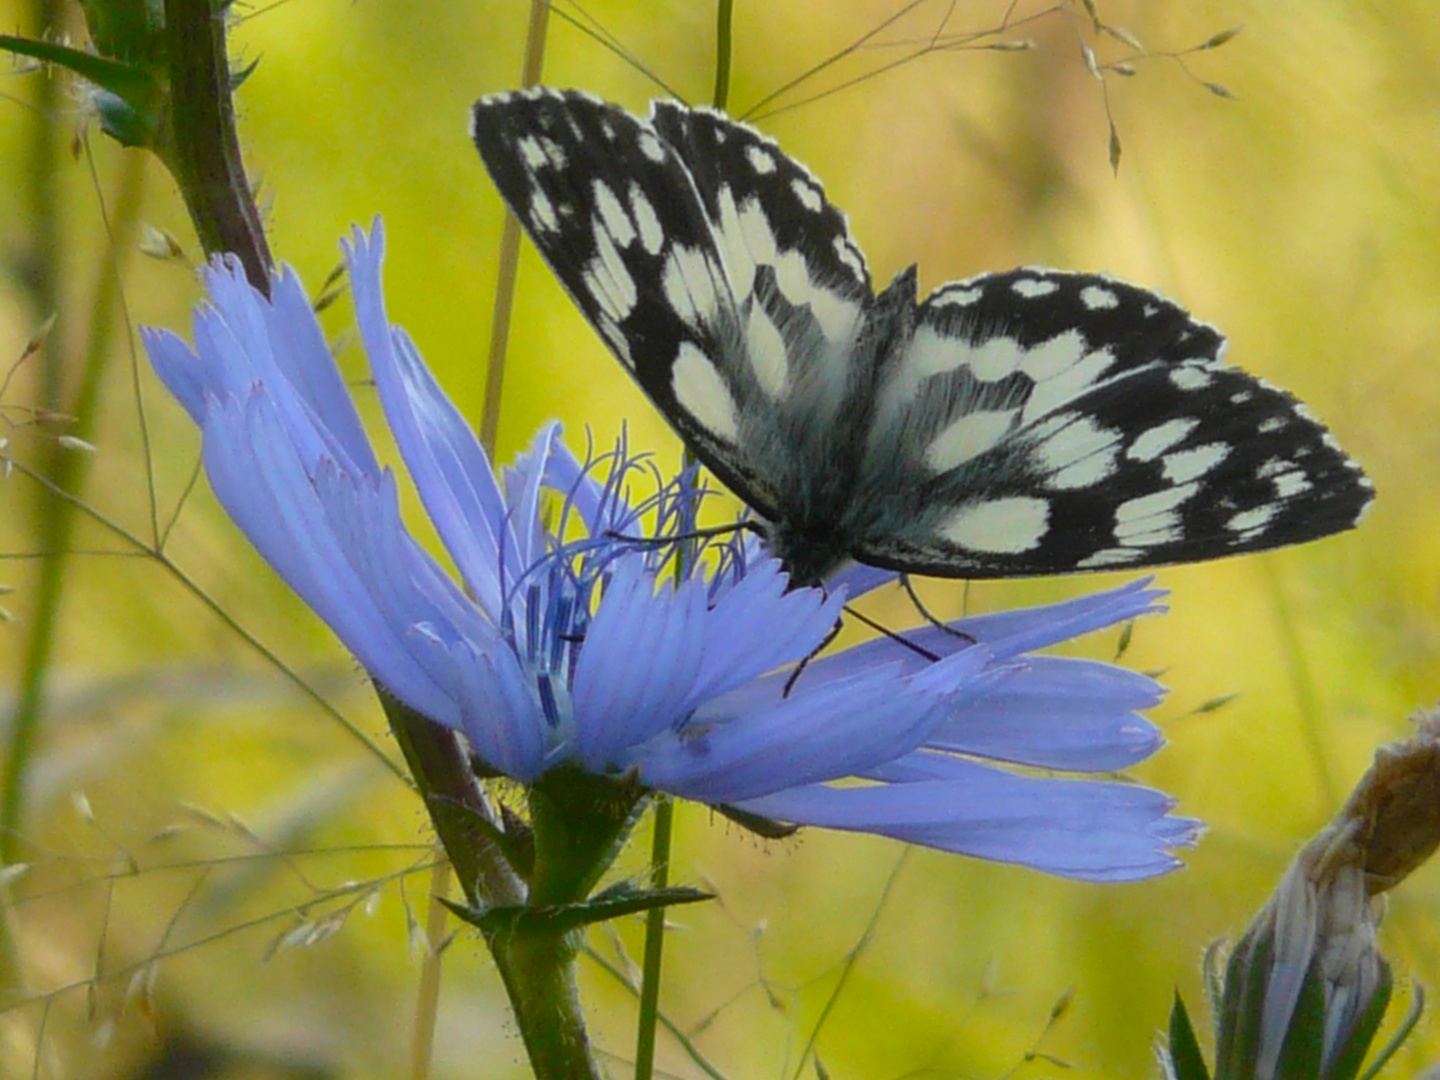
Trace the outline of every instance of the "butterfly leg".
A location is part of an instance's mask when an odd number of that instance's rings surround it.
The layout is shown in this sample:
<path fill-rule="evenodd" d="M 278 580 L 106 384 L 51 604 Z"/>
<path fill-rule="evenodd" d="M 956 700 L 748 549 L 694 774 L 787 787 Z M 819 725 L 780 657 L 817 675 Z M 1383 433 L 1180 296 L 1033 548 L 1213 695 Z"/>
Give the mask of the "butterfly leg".
<path fill-rule="evenodd" d="M 822 641 L 807 655 L 799 662 L 796 668 L 787 679 L 782 692 L 782 697 L 788 697 L 799 678 L 811 661 L 833 642 L 838 635 L 843 626 L 843 619 L 837 619 Z"/>
<path fill-rule="evenodd" d="M 899 580 L 916 610 L 922 617 L 934 627 L 952 636 L 960 638 L 969 644 L 977 644 L 976 639 L 969 634 L 952 627 L 942 621 L 928 610 L 920 599 L 915 590 L 908 574 L 901 574 Z"/>

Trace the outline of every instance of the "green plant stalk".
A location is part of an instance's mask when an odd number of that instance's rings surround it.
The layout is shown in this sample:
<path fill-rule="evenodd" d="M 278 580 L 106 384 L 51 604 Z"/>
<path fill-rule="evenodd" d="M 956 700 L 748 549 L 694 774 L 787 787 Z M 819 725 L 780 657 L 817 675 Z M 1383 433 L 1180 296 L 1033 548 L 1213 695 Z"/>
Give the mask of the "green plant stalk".
<path fill-rule="evenodd" d="M 665 915 L 663 907 L 647 912 L 637 1033 L 635 1080 L 650 1080 L 653 1074 L 656 1033 L 659 1010 L 659 994 L 662 970 Z M 653 889 L 665 888 L 669 882 L 669 864 L 673 833 L 674 804 L 668 796 L 656 796 L 652 844 L 650 882 Z"/>
<path fill-rule="evenodd" d="M 647 913 L 637 1033 L 635 1080 L 650 1080 L 653 1074 L 655 1042 L 659 1012 L 659 995 L 663 964 L 665 913 L 663 908 L 656 908 Z M 716 67 L 712 104 L 721 111 L 727 108 L 733 57 L 733 0 L 717 0 Z M 673 835 L 674 808 L 672 799 L 662 795 L 656 797 L 651 858 L 651 886 L 657 889 L 667 887 Z M 688 468 L 694 464 L 693 454 L 686 448 L 683 467 Z M 677 575 L 683 572 L 683 564 L 677 563 Z"/>
<path fill-rule="evenodd" d="M 479 430 L 479 440 L 487 455 L 493 460 L 496 450 L 506 357 L 516 284 L 521 233 L 518 218 L 506 208 L 497 263 L 496 295 L 492 315 L 492 331 Z M 550 0 L 532 0 L 521 79 L 522 88 L 537 86 L 542 73 L 550 9 Z"/>
<path fill-rule="evenodd" d="M 158 152 L 177 181 L 206 255 L 232 253 L 239 257 L 251 284 L 268 295 L 273 262 L 243 164 L 235 126 L 223 15 L 210 0 L 165 0 L 165 31 L 170 68 L 170 109 Z"/>
<path fill-rule="evenodd" d="M 46 690 L 64 590 L 67 556 L 77 519 L 72 502 L 50 498 L 39 500 L 36 546 L 42 553 L 16 703 L 3 771 L 3 801 L 0 805 L 0 862 L 10 863 L 18 860 L 24 821 L 28 775 L 44 714 Z M 111 222 L 111 243 L 101 262 L 85 339 L 81 372 L 73 403 L 65 410 L 73 421 L 67 433 L 83 438 L 91 436 L 110 349 L 109 332 L 119 300 L 120 269 L 124 253 L 134 248 L 144 182 L 144 159 L 138 155 L 127 155 Z M 73 493 L 83 489 L 90 462 L 86 454 L 51 443 L 43 469 L 57 488 Z M 52 365 L 61 371 L 66 366 L 62 356 Z"/>
<path fill-rule="evenodd" d="M 505 931 L 488 933 L 484 937 L 503 981 L 537 1080 L 599 1080 L 600 1073 L 591 1053 L 575 979 L 576 934 L 555 931 L 533 923 Z"/>

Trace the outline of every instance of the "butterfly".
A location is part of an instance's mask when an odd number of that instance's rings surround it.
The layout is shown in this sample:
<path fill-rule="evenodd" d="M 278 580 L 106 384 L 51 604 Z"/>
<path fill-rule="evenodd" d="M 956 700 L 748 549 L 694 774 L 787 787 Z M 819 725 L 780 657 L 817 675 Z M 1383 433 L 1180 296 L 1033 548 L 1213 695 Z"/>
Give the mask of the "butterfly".
<path fill-rule="evenodd" d="M 1104 275 L 1029 267 L 947 283 L 920 301 L 913 265 L 877 294 L 845 219 L 810 172 L 760 132 L 717 111 L 660 101 L 645 120 L 587 94 L 541 88 L 483 98 L 473 108 L 473 140 L 501 195 L 594 328 L 699 460 L 752 508 L 794 585 L 815 584 L 851 560 L 909 573 L 968 578 L 1014 577 L 1189 562 L 1306 541 L 1354 526 L 1373 499 L 1373 484 L 1301 402 L 1279 388 L 1222 363 L 1225 338 L 1168 298 Z"/>

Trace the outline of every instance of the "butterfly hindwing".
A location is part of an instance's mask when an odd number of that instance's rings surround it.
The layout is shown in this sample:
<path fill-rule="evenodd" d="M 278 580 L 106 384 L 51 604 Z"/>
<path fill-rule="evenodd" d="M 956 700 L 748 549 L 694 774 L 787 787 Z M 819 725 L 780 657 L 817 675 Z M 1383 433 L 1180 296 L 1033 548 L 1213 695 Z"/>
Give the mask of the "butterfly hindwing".
<path fill-rule="evenodd" d="M 991 577 L 1190 561 L 1293 542 L 1349 527 L 1372 497 L 1367 479 L 1293 397 L 1221 362 L 1225 343 L 1219 332 L 1153 292 L 1098 275 L 1025 269 L 943 285 L 921 305 L 913 335 L 887 369 L 876 403 L 864 474 L 876 490 L 905 492 L 886 527 L 871 531 L 857 547 L 866 561 L 921 571 Z"/>
<path fill-rule="evenodd" d="M 842 213 L 827 201 L 817 180 L 766 136 L 715 111 L 659 101 L 647 121 L 584 94 L 539 89 L 484 99 L 475 107 L 473 136 L 498 188 L 583 312 L 696 455 L 766 520 L 770 544 L 798 583 L 814 583 L 848 557 L 905 571 L 964 577 L 1022 576 L 1197 560 L 1313 539 L 1354 525 L 1374 495 L 1368 480 L 1303 405 L 1284 392 L 1222 363 L 1224 337 L 1154 292 L 1098 275 L 1025 269 L 949 283 L 917 305 L 913 267 L 878 296 Z"/>

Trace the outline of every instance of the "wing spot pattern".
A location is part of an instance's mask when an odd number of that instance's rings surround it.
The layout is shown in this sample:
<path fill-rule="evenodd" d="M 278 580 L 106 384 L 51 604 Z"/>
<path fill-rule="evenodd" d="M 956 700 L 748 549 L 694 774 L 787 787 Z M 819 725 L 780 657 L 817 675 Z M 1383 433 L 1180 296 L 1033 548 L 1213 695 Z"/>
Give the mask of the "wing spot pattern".
<path fill-rule="evenodd" d="M 746 339 L 748 358 L 761 389 L 773 400 L 779 400 L 785 393 L 788 381 L 787 352 L 782 334 L 774 321 L 761 305 L 757 303 L 752 305 L 746 327 Z"/>
<path fill-rule="evenodd" d="M 1143 548 L 1107 548 L 1096 552 L 1076 563 L 1076 568 L 1082 570 L 1098 569 L 1110 566 L 1122 565 L 1134 562 L 1142 558 L 1144 554 Z"/>
<path fill-rule="evenodd" d="M 814 213 L 819 213 L 823 207 L 823 197 L 813 184 L 799 177 L 791 181 L 792 190 L 796 197 L 804 207 Z"/>
<path fill-rule="evenodd" d="M 1100 426 L 1091 417 L 1075 414 L 1072 419 L 1049 435 L 1036 449 L 1036 464 L 1041 471 L 1050 474 L 1046 485 L 1053 490 L 1079 490 L 1101 482 L 1114 473 L 1122 436 L 1119 431 Z"/>
<path fill-rule="evenodd" d="M 1202 477 L 1225 460 L 1231 453 L 1232 447 L 1226 443 L 1215 442 L 1166 455 L 1163 460 L 1163 477 L 1172 484 L 1182 484 Z"/>
<path fill-rule="evenodd" d="M 778 167 L 774 157 L 769 151 L 758 145 L 750 145 L 746 151 L 746 156 L 750 165 L 758 175 L 766 175 L 773 174 Z"/>
<path fill-rule="evenodd" d="M 937 474 L 949 471 L 987 451 L 1002 441 L 1014 425 L 1018 410 L 986 411 L 971 412 L 960 416 L 934 438 L 924 452 L 927 468 Z"/>
<path fill-rule="evenodd" d="M 560 229 L 560 222 L 549 199 L 541 189 L 535 187 L 530 194 L 529 213 L 532 225 L 537 229 L 551 235 L 559 233 Z"/>
<path fill-rule="evenodd" d="M 1023 422 L 1029 423 L 1078 397 L 1098 381 L 1105 371 L 1114 364 L 1116 357 L 1107 349 L 1101 349 L 1090 353 L 1052 378 L 1037 383 L 1024 407 Z"/>
<path fill-rule="evenodd" d="M 667 301 L 683 323 L 697 332 L 705 325 L 713 322 L 717 314 L 717 300 L 710 282 L 710 270 L 703 252 L 677 244 L 670 249 L 662 274 L 662 288 Z"/>
<path fill-rule="evenodd" d="M 978 345 L 972 345 L 969 350 L 955 347 L 955 342 L 935 333 L 931 351 L 935 354 L 926 366 L 930 369 L 926 374 L 956 369 L 967 364 L 973 376 L 982 382 L 994 382 L 1005 378 L 1018 369 L 1027 356 L 1027 352 L 1016 339 L 1006 336 L 993 337 Z"/>
<path fill-rule="evenodd" d="M 1297 467 L 1293 461 L 1272 457 L 1256 469 L 1256 477 L 1260 479 L 1271 479 L 1283 473 L 1297 469 Z"/>
<path fill-rule="evenodd" d="M 714 437 L 733 444 L 738 440 L 738 409 L 723 379 L 709 358 L 694 344 L 689 341 L 682 343 L 672 369 L 672 387 L 677 403 L 688 412 Z"/>
<path fill-rule="evenodd" d="M 954 307 L 967 307 L 972 305 L 984 296 L 985 291 L 983 287 L 974 287 L 943 290 L 932 296 L 928 302 L 934 308 Z"/>
<path fill-rule="evenodd" d="M 548 164 L 548 158 L 537 136 L 525 136 L 517 141 L 517 149 L 526 168 L 531 171 L 537 171 L 540 167 Z"/>
<path fill-rule="evenodd" d="M 1199 486 L 1197 481 L 1187 483 L 1128 500 L 1120 504 L 1115 511 L 1115 538 L 1127 546 L 1150 546 L 1179 539 L 1181 533 L 1178 507 L 1196 493 Z"/>
<path fill-rule="evenodd" d="M 1240 534 L 1242 540 L 1246 540 L 1258 534 L 1266 528 L 1275 516 L 1277 509 L 1274 504 L 1264 504 L 1233 515 L 1226 523 L 1227 529 Z"/>
<path fill-rule="evenodd" d="M 1055 281 L 1039 278 L 1019 278 L 1014 281 L 1011 286 L 1013 292 L 1022 297 L 1030 299 L 1046 296 L 1058 290 L 1059 286 Z"/>
<path fill-rule="evenodd" d="M 1169 373 L 1169 378 L 1173 385 L 1182 390 L 1192 391 L 1202 389 L 1210 385 L 1212 378 L 1210 374 L 1197 366 L 1188 363 L 1172 369 Z"/>
<path fill-rule="evenodd" d="M 656 164 L 663 163 L 665 159 L 665 150 L 659 139 L 650 130 L 642 130 L 638 142 L 642 154 L 648 159 Z"/>
<path fill-rule="evenodd" d="M 664 230 L 649 199 L 636 183 L 632 183 L 628 193 L 631 213 L 636 223 L 640 240 L 645 251 L 651 255 L 658 255 L 664 244 Z"/>
<path fill-rule="evenodd" d="M 1090 285 L 1081 290 L 1080 297 L 1082 303 L 1089 311 L 1107 310 L 1117 308 L 1120 302 L 1118 295 L 1110 289 L 1094 285 Z"/>
<path fill-rule="evenodd" d="M 1126 452 L 1126 456 L 1134 461 L 1146 462 L 1154 460 L 1167 450 L 1184 440 L 1199 424 L 1199 420 L 1191 417 L 1170 420 L 1150 428 L 1137 437 Z"/>
<path fill-rule="evenodd" d="M 1033 549 L 1041 543 L 1049 528 L 1050 504 L 1048 500 L 1032 496 L 1006 496 L 987 500 L 967 503 L 950 515 L 939 527 L 939 532 L 950 541 L 967 550 L 995 554 L 1017 554 Z"/>
<path fill-rule="evenodd" d="M 857 278 L 864 280 L 866 273 L 866 267 L 862 256 L 844 236 L 840 235 L 836 237 L 833 243 L 837 256 L 842 263 L 855 274 Z"/>
<path fill-rule="evenodd" d="M 1049 339 L 1026 350 L 1018 366 L 1021 371 L 1037 382 L 1055 378 L 1076 364 L 1086 355 L 1087 345 L 1085 338 L 1078 329 L 1072 329 Z"/>
<path fill-rule="evenodd" d="M 732 189 L 727 186 L 722 188 L 717 195 L 720 217 L 713 230 L 720 258 L 720 263 L 727 277 L 731 292 L 737 305 L 745 303 L 753 293 L 757 256 L 752 255 L 746 233 L 746 214 L 759 212 L 756 200 L 747 200 L 744 208 L 737 207 Z"/>
<path fill-rule="evenodd" d="M 598 218 L 593 229 L 596 254 L 584 271 L 584 283 L 599 307 L 616 323 L 623 321 L 634 310 L 638 297 L 636 283 L 626 267 L 610 234 Z"/>
<path fill-rule="evenodd" d="M 1279 474 L 1273 481 L 1277 496 L 1281 500 L 1289 500 L 1310 490 L 1314 485 L 1303 472 L 1297 470 Z"/>
<path fill-rule="evenodd" d="M 618 246 L 627 248 L 635 239 L 637 234 L 634 226 L 625 210 L 611 188 L 604 181 L 597 180 L 594 185 L 594 196 L 596 207 L 600 220 Z"/>

